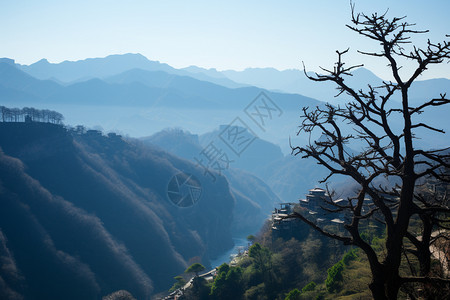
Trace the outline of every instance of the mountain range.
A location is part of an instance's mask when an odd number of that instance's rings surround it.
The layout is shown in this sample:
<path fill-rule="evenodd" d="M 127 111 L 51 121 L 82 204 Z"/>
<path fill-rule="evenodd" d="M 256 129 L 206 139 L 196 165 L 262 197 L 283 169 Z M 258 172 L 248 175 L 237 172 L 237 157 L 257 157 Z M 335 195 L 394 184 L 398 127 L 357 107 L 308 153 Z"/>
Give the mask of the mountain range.
<path fill-rule="evenodd" d="M 233 215 L 235 221 L 232 226 L 232 232 L 234 236 L 244 236 L 250 232 L 258 232 L 261 226 L 269 216 L 272 210 L 281 200 L 266 183 L 255 175 L 255 166 L 260 165 L 264 156 L 270 160 L 275 160 L 283 156 L 279 147 L 263 140 L 258 139 L 244 152 L 242 157 L 231 162 L 229 167 L 225 168 L 222 172 L 226 177 L 230 185 L 231 192 L 236 200 Z M 193 162 L 197 163 L 196 159 L 208 145 L 200 141 L 217 135 L 216 131 L 199 136 L 180 129 L 171 129 L 159 132 L 151 136 L 140 139 L 145 145 L 156 146 L 177 156 Z M 256 151 L 260 152 L 258 156 L 253 155 Z M 218 142 L 217 146 L 222 147 Z"/>
<path fill-rule="evenodd" d="M 289 138 L 295 144 L 307 143 L 307 135 L 295 136 L 301 108 L 305 106 L 313 107 L 323 105 L 324 102 L 300 95 L 305 94 L 336 104 L 344 97 L 332 98 L 336 91 L 329 83 L 318 83 L 308 80 L 300 70 L 248 69 L 241 71 L 220 71 L 193 66 L 182 69 L 176 69 L 166 64 L 150 60 L 138 54 L 124 54 L 73 62 L 53 64 L 43 60 L 28 66 L 20 65 L 9 59 L 0 59 L 0 102 L 16 106 L 35 105 L 57 110 L 64 114 L 69 125 L 82 124 L 90 127 L 99 126 L 107 131 L 112 130 L 135 136 L 149 136 L 165 128 L 181 128 L 201 134 L 199 141 L 202 148 L 218 134 L 217 128 L 228 124 L 238 117 L 258 138 L 256 144 L 266 140 L 281 147 L 282 153 L 277 150 L 267 153 L 257 151 L 258 147 L 250 147 L 246 159 L 236 160 L 235 167 L 260 176 L 267 174 L 263 179 L 273 188 L 270 172 L 264 172 L 264 168 L 275 161 L 287 163 L 293 159 L 281 157 L 290 152 Z M 262 91 L 280 108 L 280 117 L 273 117 L 262 130 L 243 112 Z M 449 91 L 450 79 L 433 79 L 422 81 L 416 81 L 411 88 L 411 103 L 416 104 Z M 448 108 L 432 108 L 417 116 L 423 122 L 449 131 Z M 425 147 L 445 147 L 450 143 L 444 135 L 417 128 L 418 145 Z M 377 86 L 382 80 L 366 69 L 358 68 L 347 79 L 350 85 L 362 88 L 368 83 Z M 292 198 L 298 191 L 294 193 L 276 193 L 283 198 Z M 391 124 L 400 128 L 401 118 L 393 118 Z M 228 81 L 219 85 L 217 79 Z"/>
<path fill-rule="evenodd" d="M 199 166 L 150 145 L 146 146 L 135 140 L 126 140 L 116 135 L 103 136 L 98 132 L 79 133 L 55 124 L 0 122 L 0 163 L 2 171 L 0 177 L 0 258 L 11 266 L 0 271 L 0 293 L 42 299 L 55 299 L 62 295 L 67 299 L 92 299 L 124 288 L 139 298 L 148 298 L 151 294 L 169 288 L 174 276 L 181 273 L 192 261 L 199 261 L 208 266 L 210 259 L 216 257 L 232 246 L 231 237 L 237 234 L 247 234 L 257 231 L 278 199 L 266 184 L 251 174 L 238 170 L 230 171 L 226 178 L 218 173 L 214 182 L 206 177 Z M 169 181 L 180 172 L 195 175 L 201 184 L 201 198 L 195 205 L 188 207 L 175 206 L 168 198 Z"/>
<path fill-rule="evenodd" d="M 29 66 L 17 64 L 12 59 L 0 59 L 0 104 L 10 106 L 30 106 L 58 110 L 66 116 L 66 126 L 33 122 L 0 122 L 0 262 L 0 298 L 23 299 L 83 299 L 94 299 L 121 289 L 127 290 L 140 299 L 147 299 L 153 294 L 169 287 L 177 275 L 193 262 L 201 262 L 208 266 L 210 261 L 232 247 L 232 237 L 256 232 L 277 202 L 294 202 L 327 174 L 314 162 L 287 155 L 290 139 L 294 144 L 308 142 L 307 135 L 294 139 L 302 107 L 323 106 L 326 101 L 335 105 L 341 100 L 332 98 L 334 88 L 327 84 L 320 86 L 307 80 L 300 70 L 250 69 L 242 71 L 220 71 L 193 66 L 181 69 L 150 60 L 137 53 L 56 64 L 43 60 Z M 189 207 L 179 207 L 170 201 L 169 191 L 180 174 L 191 174 L 201 182 L 201 200 Z M 411 89 L 411 100 L 413 104 L 449 91 L 450 79 L 434 79 L 415 83 Z M 230 167 L 209 174 L 196 159 L 200 154 L 211 155 L 206 149 L 213 149 L 217 155 L 228 155 Z M 449 129 L 448 109 L 436 109 L 420 115 L 421 121 Z M 347 80 L 351 85 L 362 88 L 366 83 L 377 84 L 382 81 L 366 69 L 360 68 Z M 113 134 L 106 136 L 99 131 L 78 131 L 77 124 L 102 126 L 145 138 L 138 140 Z M 422 132 L 421 141 L 426 147 L 450 144 L 446 137 Z M 244 141 L 251 141 L 240 150 L 229 151 L 233 130 L 246 134 Z M 185 189 L 194 194 L 191 186 Z"/>
<path fill-rule="evenodd" d="M 273 68 L 249 68 L 242 71 L 207 69 L 195 66 L 178 69 L 172 67 L 167 64 L 149 60 L 140 54 L 111 55 L 104 58 L 91 58 L 79 61 L 65 61 L 57 64 L 49 63 L 45 58 L 31 65 L 16 64 L 10 59 L 0 59 L 0 61 L 14 66 L 39 80 L 52 80 L 65 85 L 77 82 L 87 81 L 94 78 L 104 79 L 113 76 L 135 69 L 147 71 L 160 71 L 172 75 L 185 76 L 230 88 L 253 86 L 283 93 L 292 93 L 299 94 L 335 104 L 339 101 L 333 97 L 336 93 L 335 87 L 331 84 L 325 83 L 315 83 L 307 79 L 303 70 L 293 69 L 280 71 Z M 450 79 L 439 78 L 414 82 L 412 93 L 414 99 L 420 99 L 424 92 L 428 98 L 430 90 L 442 93 L 449 93 Z M 346 79 L 350 85 L 356 89 L 366 88 L 368 83 L 377 87 L 384 81 L 368 70 L 363 68 L 358 68 Z M 157 81 L 167 82 L 167 75 Z M 315 75 L 310 71 L 307 75 Z"/>
<path fill-rule="evenodd" d="M 303 197 L 306 192 L 327 175 L 326 171 L 322 168 L 318 168 L 316 163 L 311 160 L 305 160 L 288 155 L 284 156 L 279 146 L 262 139 L 256 139 L 243 153 L 230 164 L 230 168 L 224 171 L 230 184 L 232 192 L 236 199 L 235 215 L 248 211 L 252 214 L 241 218 L 251 223 L 261 224 L 275 205 L 281 202 L 294 202 Z M 145 144 L 159 147 L 173 154 L 194 162 L 196 157 L 213 141 L 218 148 L 226 149 L 224 144 L 217 137 L 221 131 L 216 130 L 199 135 L 178 129 L 171 129 L 159 132 L 151 136 L 139 139 Z M 257 210 L 242 209 L 239 207 L 251 207 L 256 206 Z M 251 184 L 250 182 L 256 183 L 256 185 Z"/>
<path fill-rule="evenodd" d="M 220 71 L 193 66 L 182 69 L 176 69 L 166 64 L 150 60 L 138 54 L 124 54 L 73 62 L 53 64 L 43 60 L 28 66 L 16 64 L 12 59 L 0 59 L 0 102 L 16 106 L 33 105 L 54 109 L 63 113 L 69 125 L 82 124 L 91 127 L 96 125 L 107 131 L 112 130 L 135 136 L 149 136 L 165 128 L 181 128 L 201 134 L 199 141 L 202 148 L 218 134 L 217 127 L 226 125 L 237 117 L 244 121 L 258 138 L 256 144 L 266 140 L 282 148 L 281 154 L 275 150 L 266 153 L 258 151 L 258 146 L 250 147 L 246 159 L 236 160 L 235 167 L 261 176 L 273 189 L 277 180 L 269 179 L 273 173 L 264 171 L 265 167 L 271 165 L 276 161 L 282 165 L 299 164 L 296 159 L 280 157 L 290 152 L 289 138 L 293 145 L 307 142 L 308 137 L 304 135 L 296 137 L 296 127 L 300 121 L 298 117 L 302 106 L 316 107 L 324 102 L 300 95 L 304 94 L 333 103 L 338 104 L 341 98 L 332 97 L 336 92 L 333 85 L 308 81 L 301 70 L 249 69 L 242 71 Z M 283 116 L 271 119 L 269 124 L 263 131 L 244 114 L 244 110 L 263 91 L 281 110 Z M 450 90 L 450 79 L 433 79 L 415 82 L 411 89 L 411 102 L 415 104 Z M 446 130 L 450 129 L 447 121 L 448 109 L 432 108 L 420 115 L 421 121 Z M 367 69 L 359 68 L 347 79 L 350 85 L 363 88 L 367 83 L 376 85 L 383 81 Z M 443 135 L 418 129 L 418 144 L 427 147 L 448 146 L 449 142 Z M 294 188 L 295 192 L 276 192 L 281 198 L 291 198 L 300 191 Z M 402 119 L 392 119 L 393 125 L 399 126 Z M 278 175 L 290 178 L 289 171 Z M 227 83 L 217 82 L 226 79 Z"/>
<path fill-rule="evenodd" d="M 103 58 L 92 58 L 81 61 L 67 61 L 57 64 L 53 64 L 44 59 L 30 65 L 17 65 L 20 69 L 38 79 L 53 79 L 65 84 L 70 83 L 88 80 L 94 78 L 102 78 L 121 73 L 131 69 L 137 68 L 149 71 L 162 71 L 171 74 L 183 76 L 189 76 L 201 80 L 207 81 L 232 88 L 246 86 L 232 81 L 224 76 L 210 76 L 203 74 L 206 72 L 196 72 L 192 69 L 176 69 L 166 64 L 149 60 L 140 54 L 131 54 L 113 55 Z"/>
<path fill-rule="evenodd" d="M 51 104 L 103 105 L 138 106 L 160 106 L 181 108 L 220 109 L 241 109 L 259 93 L 262 89 L 253 87 L 229 88 L 206 81 L 198 80 L 191 76 L 179 75 L 160 70 L 148 70 L 140 68 L 128 69 L 118 74 L 105 71 L 100 74 L 114 74 L 106 77 L 94 77 L 84 80 L 79 80 L 69 84 L 62 85 L 50 79 L 39 79 L 30 75 L 36 73 L 40 63 L 32 64 L 29 69 L 0 61 L 0 86 L 4 89 L 4 93 L 0 94 L 0 100 L 14 102 L 18 105 L 24 99 L 31 96 L 30 101 Z M 269 93 L 272 97 L 276 98 L 279 105 L 286 109 L 293 109 L 298 107 L 298 102 L 307 105 L 317 105 L 319 101 L 299 95 L 277 93 Z M 51 78 L 54 78 L 60 73 L 56 72 Z M 15 93 L 20 96 L 11 97 Z"/>
<path fill-rule="evenodd" d="M 161 71 L 173 75 L 186 76 L 230 88 L 253 86 L 283 93 L 292 93 L 299 94 L 331 103 L 339 103 L 339 100 L 332 97 L 337 93 L 333 84 L 323 83 L 318 84 L 307 79 L 303 70 L 291 69 L 280 71 L 273 68 L 249 68 L 242 71 L 226 70 L 220 71 L 193 66 L 180 69 L 176 69 L 166 64 L 150 60 L 139 54 L 124 54 L 122 55 L 113 55 L 103 58 L 93 58 L 80 61 L 67 61 L 57 64 L 53 64 L 44 59 L 30 65 L 17 65 L 18 68 L 38 79 L 45 80 L 54 80 L 60 83 L 67 84 L 75 82 L 86 81 L 93 78 L 105 78 L 134 69 L 139 69 L 149 71 Z M 377 87 L 385 80 L 378 77 L 370 71 L 364 68 L 358 68 L 347 78 L 348 84 L 356 89 L 366 88 L 368 83 Z M 425 93 L 428 97 L 430 89 L 444 93 L 449 93 L 449 79 L 439 78 L 414 82 L 412 95 L 420 94 L 412 98 L 420 99 L 419 95 Z M 307 75 L 314 75 L 311 71 Z"/>

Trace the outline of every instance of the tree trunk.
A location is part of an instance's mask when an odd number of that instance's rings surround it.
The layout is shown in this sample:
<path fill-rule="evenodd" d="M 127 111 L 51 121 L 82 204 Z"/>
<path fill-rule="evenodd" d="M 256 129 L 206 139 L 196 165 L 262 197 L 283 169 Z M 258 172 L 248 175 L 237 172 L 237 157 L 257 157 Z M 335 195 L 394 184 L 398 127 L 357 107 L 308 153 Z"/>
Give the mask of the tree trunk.
<path fill-rule="evenodd" d="M 372 281 L 369 285 L 372 295 L 375 300 L 397 300 L 398 294 L 400 287 L 400 278 L 396 272 L 391 268 L 387 268 L 386 266 L 379 268 L 376 272 L 372 272 Z"/>
<path fill-rule="evenodd" d="M 399 279 L 397 275 L 396 278 L 389 278 L 386 282 L 385 287 L 386 285 L 385 290 L 387 295 L 387 299 L 392 300 L 397 300 L 399 290 L 400 286 Z"/>
<path fill-rule="evenodd" d="M 385 293 L 384 284 L 384 280 L 379 280 L 373 279 L 373 280 L 369 285 L 369 287 L 372 293 L 373 298 L 376 300 L 388 300 L 388 299 Z"/>

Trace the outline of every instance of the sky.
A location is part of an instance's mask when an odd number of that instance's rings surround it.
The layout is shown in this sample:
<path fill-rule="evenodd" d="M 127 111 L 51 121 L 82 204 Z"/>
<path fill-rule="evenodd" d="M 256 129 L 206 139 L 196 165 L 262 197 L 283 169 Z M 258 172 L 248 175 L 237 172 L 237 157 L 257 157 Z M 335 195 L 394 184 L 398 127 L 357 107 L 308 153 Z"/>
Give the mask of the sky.
<path fill-rule="evenodd" d="M 280 70 L 289 69 L 301 69 L 303 60 L 308 70 L 318 71 L 320 66 L 330 68 L 336 59 L 335 51 L 351 47 L 346 59 L 348 65 L 362 63 L 380 77 L 389 80 L 389 73 L 383 60 L 359 56 L 355 50 L 371 51 L 380 45 L 361 37 L 344 26 L 350 23 L 351 12 L 349 0 L 319 0 L 239 1 L 235 0 L 225 1 L 159 1 L 133 0 L 123 1 L 89 0 L 66 1 L 44 0 L 0 0 L 0 57 L 9 57 L 22 64 L 30 64 L 44 58 L 53 63 L 64 61 L 106 56 L 111 54 L 140 53 L 149 59 L 166 63 L 177 68 L 193 65 L 221 70 L 241 70 L 251 67 L 272 67 Z M 388 16 L 406 16 L 408 22 L 417 24 L 417 29 L 427 29 L 431 32 L 414 40 L 419 46 L 424 44 L 427 38 L 437 42 L 445 40 L 445 34 L 450 34 L 450 0 L 376 0 L 355 0 L 356 11 L 365 13 L 384 12 L 389 9 Z M 450 79 L 450 64 L 443 64 L 429 69 L 421 79 L 444 77 Z M 412 67 L 411 62 L 406 62 L 405 73 Z"/>

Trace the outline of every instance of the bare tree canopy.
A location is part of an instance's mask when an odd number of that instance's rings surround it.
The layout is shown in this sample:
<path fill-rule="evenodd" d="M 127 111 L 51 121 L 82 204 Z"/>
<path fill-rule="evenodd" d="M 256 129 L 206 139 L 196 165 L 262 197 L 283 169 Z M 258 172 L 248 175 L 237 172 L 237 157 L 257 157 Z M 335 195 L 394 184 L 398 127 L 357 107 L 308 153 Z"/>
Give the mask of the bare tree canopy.
<path fill-rule="evenodd" d="M 45 109 L 42 110 L 28 107 L 24 107 L 23 109 L 17 108 L 9 108 L 4 106 L 0 106 L 0 121 L 5 122 L 21 122 L 25 121 L 28 116 L 30 121 L 39 122 L 43 122 L 57 124 L 61 124 L 64 117 L 61 113 Z"/>
<path fill-rule="evenodd" d="M 413 29 L 414 25 L 406 22 L 404 17 L 387 18 L 387 14 L 372 14 L 356 13 L 352 5 L 352 24 L 346 27 L 360 35 L 379 42 L 380 51 L 359 53 L 384 59 L 395 81 L 385 81 L 379 86 L 368 85 L 365 90 L 356 90 L 346 84 L 345 77 L 352 76 L 351 71 L 363 65 L 346 66 L 342 59 L 349 50 L 337 51 L 338 59 L 333 69 L 322 68 L 325 74 L 306 75 L 311 80 L 320 82 L 329 81 L 336 83 L 338 94 L 348 97 L 349 101 L 337 107 L 328 104 L 323 107 L 303 108 L 302 119 L 298 134 L 307 134 L 313 137 L 321 134 L 321 138 L 304 146 L 292 146 L 292 154 L 314 159 L 329 171 L 329 175 L 321 182 L 326 183 L 335 175 L 350 177 L 359 185 L 354 197 L 338 203 L 331 198 L 326 202 L 333 206 L 333 211 L 345 213 L 347 217 L 344 227 L 347 232 L 329 232 L 308 216 L 296 212 L 291 217 L 299 218 L 323 234 L 362 249 L 369 259 L 372 276 L 370 288 L 375 299 L 397 299 L 400 288 L 411 295 L 414 288 L 407 289 L 417 283 L 428 283 L 421 288 L 422 297 L 431 292 L 425 286 L 449 286 L 449 276 L 432 273 L 430 247 L 436 240 L 434 232 L 448 229 L 450 211 L 447 200 L 450 164 L 450 149 L 419 149 L 416 144 L 418 128 L 440 133 L 447 138 L 444 130 L 422 122 L 419 115 L 430 107 L 442 107 L 450 103 L 450 99 L 444 93 L 437 98 L 424 100 L 421 104 L 412 104 L 409 97 L 409 90 L 413 82 L 432 64 L 448 63 L 450 59 L 450 45 L 447 34 L 445 41 L 436 44 L 428 40 L 425 48 L 415 47 L 410 40 L 411 36 L 428 32 Z M 380 258 L 369 242 L 363 239 L 361 225 L 364 220 L 375 220 L 383 224 L 386 230 L 385 255 Z M 417 273 L 411 265 L 411 274 L 407 276 L 399 273 L 402 257 L 408 261 L 412 255 L 420 266 Z M 399 71 L 403 61 L 416 65 L 414 71 L 407 76 Z M 429 193 L 420 184 L 425 181 L 446 188 Z M 410 222 L 414 217 L 419 221 L 421 230 L 419 234 L 411 231 Z M 388 184 L 380 185 L 380 178 L 399 183 L 394 186 Z M 347 150 L 349 146 L 359 145 L 356 153 Z M 401 96 L 401 101 L 393 101 L 394 96 Z M 449 231 L 439 231 L 448 237 Z"/>

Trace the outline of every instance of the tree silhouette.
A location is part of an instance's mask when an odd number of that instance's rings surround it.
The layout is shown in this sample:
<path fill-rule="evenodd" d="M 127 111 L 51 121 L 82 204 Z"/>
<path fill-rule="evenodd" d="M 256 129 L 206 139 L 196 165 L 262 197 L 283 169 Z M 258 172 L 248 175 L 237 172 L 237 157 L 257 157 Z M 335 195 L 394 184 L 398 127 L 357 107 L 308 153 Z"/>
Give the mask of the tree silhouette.
<path fill-rule="evenodd" d="M 206 269 L 205 268 L 202 264 L 199 263 L 195 263 L 193 264 L 185 270 L 185 273 L 195 273 L 195 276 L 198 277 L 198 273 Z"/>
<path fill-rule="evenodd" d="M 21 122 L 25 121 L 25 117 L 28 116 L 32 121 L 37 122 L 44 122 L 56 124 L 61 124 L 64 117 L 61 113 L 55 111 L 47 110 L 48 109 L 41 110 L 33 108 L 25 107 L 23 109 L 17 108 L 8 108 L 4 106 L 0 106 L 0 121 L 5 122 Z"/>
<path fill-rule="evenodd" d="M 372 281 L 369 286 L 375 299 L 397 299 L 399 289 L 412 284 L 423 284 L 422 292 L 430 286 L 448 286 L 449 277 L 439 277 L 432 273 L 430 266 L 430 244 L 434 242 L 432 231 L 445 227 L 450 211 L 445 196 L 426 197 L 418 186 L 426 177 L 445 184 L 450 183 L 448 174 L 450 157 L 448 149 L 423 150 L 417 147 L 416 136 L 418 128 L 445 134 L 443 130 L 421 122 L 419 114 L 431 107 L 442 107 L 450 102 L 444 93 L 437 99 L 428 99 L 416 106 L 409 101 L 409 91 L 412 84 L 430 65 L 448 62 L 450 57 L 450 41 L 439 43 L 428 42 L 424 49 L 411 45 L 410 36 L 429 32 L 413 30 L 414 24 L 405 23 L 404 17 L 389 18 L 385 15 L 356 13 L 352 4 L 352 25 L 346 26 L 353 31 L 380 44 L 381 50 L 377 52 L 358 52 L 365 55 L 386 59 L 395 81 L 384 81 L 381 86 L 376 87 L 369 85 L 366 90 L 356 90 L 348 85 L 344 78 L 351 75 L 352 70 L 363 65 L 346 67 L 342 59 L 349 50 L 337 51 L 338 59 L 332 70 L 322 68 L 325 74 L 308 75 L 304 66 L 305 75 L 311 80 L 321 82 L 331 81 L 337 85 L 338 95 L 346 95 L 351 100 L 342 106 L 327 105 L 313 109 L 303 108 L 302 119 L 298 134 L 309 134 L 311 141 L 314 134 L 322 134 L 321 138 L 306 145 L 292 147 L 293 154 L 314 159 L 331 173 L 321 181 L 326 184 L 333 175 L 341 175 L 352 178 L 358 185 L 358 191 L 344 203 L 333 200 L 331 191 L 327 211 L 343 213 L 347 216 L 343 232 L 330 232 L 307 215 L 296 212 L 291 216 L 302 220 L 326 236 L 342 241 L 345 245 L 355 245 L 362 249 L 368 258 L 372 275 Z M 385 256 L 380 258 L 369 242 L 363 238 L 361 224 L 367 220 L 376 220 L 386 227 Z M 417 274 L 411 266 L 411 275 L 401 276 L 399 270 L 403 257 L 409 262 L 412 254 L 421 267 Z M 400 72 L 400 62 L 406 60 L 415 63 L 414 71 L 408 76 Z M 421 223 L 421 233 L 413 232 L 409 222 L 414 218 Z M 352 153 L 346 148 L 350 145 L 362 145 L 357 153 Z M 379 185 L 380 178 L 399 183 L 394 186 L 387 184 Z M 394 126 L 393 119 L 401 120 L 401 128 Z M 400 95 L 401 103 L 393 101 L 394 95 Z"/>
<path fill-rule="evenodd" d="M 247 238 L 247 240 L 251 246 L 255 241 L 256 239 L 257 238 L 253 235 L 248 235 Z"/>

